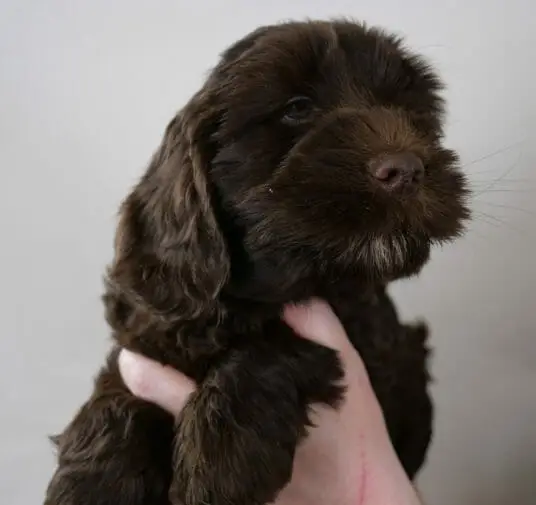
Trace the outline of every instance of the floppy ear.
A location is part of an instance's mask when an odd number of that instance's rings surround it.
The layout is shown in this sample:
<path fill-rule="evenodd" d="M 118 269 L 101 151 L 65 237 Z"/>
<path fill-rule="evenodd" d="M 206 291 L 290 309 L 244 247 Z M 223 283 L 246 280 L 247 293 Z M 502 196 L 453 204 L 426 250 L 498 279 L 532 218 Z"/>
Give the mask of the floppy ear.
<path fill-rule="evenodd" d="M 217 309 L 217 296 L 228 278 L 230 266 L 225 243 L 212 208 L 207 173 L 211 156 L 210 137 L 217 124 L 206 100 L 199 94 L 168 126 L 161 144 L 151 161 L 147 171 L 122 205 L 115 243 L 115 259 L 108 272 L 107 291 L 104 297 L 108 320 L 113 328 L 134 331 L 140 323 L 158 320 L 163 324 L 193 318 L 202 314 L 213 315 Z"/>

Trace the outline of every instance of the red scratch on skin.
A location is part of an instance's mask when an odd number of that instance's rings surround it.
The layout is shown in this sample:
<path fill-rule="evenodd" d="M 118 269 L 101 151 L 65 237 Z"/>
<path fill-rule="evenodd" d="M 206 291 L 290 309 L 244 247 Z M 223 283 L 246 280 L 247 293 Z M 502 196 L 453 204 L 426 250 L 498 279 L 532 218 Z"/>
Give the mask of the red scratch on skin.
<path fill-rule="evenodd" d="M 360 447 L 361 465 L 361 470 L 359 480 L 360 480 L 358 500 L 357 505 L 361 505 L 364 503 L 365 497 L 366 486 L 368 485 L 367 480 L 367 466 L 365 446 L 365 442 L 363 433 L 361 432 L 359 436 Z"/>

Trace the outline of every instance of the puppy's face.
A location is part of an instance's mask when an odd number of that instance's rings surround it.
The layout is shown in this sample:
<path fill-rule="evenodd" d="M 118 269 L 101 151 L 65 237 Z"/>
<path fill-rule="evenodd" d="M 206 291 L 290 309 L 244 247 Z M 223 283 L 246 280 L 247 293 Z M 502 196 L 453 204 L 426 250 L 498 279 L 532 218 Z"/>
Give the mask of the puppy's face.
<path fill-rule="evenodd" d="M 219 293 L 226 290 L 249 297 L 282 301 L 311 294 L 315 287 L 349 275 L 375 282 L 384 282 L 417 272 L 428 258 L 430 245 L 457 237 L 467 216 L 465 180 L 456 167 L 456 154 L 442 146 L 442 103 L 438 78 L 420 59 L 403 50 L 396 38 L 351 22 L 312 22 L 283 24 L 258 29 L 228 49 L 199 92 L 172 121 L 144 177 L 124 202 L 116 242 L 116 257 L 109 276 L 108 308 L 114 319 L 126 325 L 125 306 L 142 307 L 165 318 L 191 318 L 218 310 Z"/>
<path fill-rule="evenodd" d="M 217 147 L 208 172 L 231 232 L 242 241 L 249 257 L 265 265 L 267 276 L 276 277 L 277 264 L 299 255 L 318 268 L 328 264 L 359 271 L 379 280 L 388 280 L 417 272 L 427 258 L 431 244 L 452 239 L 460 233 L 468 212 L 464 204 L 466 184 L 456 165 L 456 154 L 442 146 L 442 101 L 438 94 L 441 88 L 438 78 L 420 59 L 406 52 L 394 38 L 352 23 L 291 24 L 262 29 L 229 50 L 211 78 L 220 86 L 225 105 L 219 128 L 213 137 Z"/>

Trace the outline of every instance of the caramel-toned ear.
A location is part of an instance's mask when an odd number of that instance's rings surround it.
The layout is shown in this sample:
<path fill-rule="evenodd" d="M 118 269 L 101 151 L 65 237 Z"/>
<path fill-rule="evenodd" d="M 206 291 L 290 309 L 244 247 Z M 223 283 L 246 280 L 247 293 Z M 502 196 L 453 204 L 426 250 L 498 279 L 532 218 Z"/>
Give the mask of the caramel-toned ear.
<path fill-rule="evenodd" d="M 207 177 L 208 164 L 210 160 L 209 138 L 213 131 L 215 122 L 211 122 L 208 106 L 198 99 L 193 101 L 170 123 L 160 146 L 143 177 L 123 203 L 115 242 L 115 259 L 108 272 L 107 292 L 104 298 L 108 319 L 114 328 L 135 331 L 134 327 L 147 320 L 157 318 L 163 323 L 193 318 L 205 314 L 209 317 L 216 311 L 218 294 L 228 278 L 230 266 L 225 243 L 212 209 Z"/>

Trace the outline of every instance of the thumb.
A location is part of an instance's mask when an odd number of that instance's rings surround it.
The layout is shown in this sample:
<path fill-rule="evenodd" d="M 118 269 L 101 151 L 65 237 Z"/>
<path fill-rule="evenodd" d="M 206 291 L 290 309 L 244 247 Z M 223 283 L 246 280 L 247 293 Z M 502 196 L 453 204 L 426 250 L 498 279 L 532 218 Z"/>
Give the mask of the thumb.
<path fill-rule="evenodd" d="M 195 384 L 186 376 L 170 367 L 165 366 L 144 356 L 122 349 L 118 358 L 118 365 L 122 379 L 133 395 L 157 405 L 174 415 L 178 415 L 195 389 Z"/>
<path fill-rule="evenodd" d="M 302 305 L 290 305 L 285 308 L 284 315 L 284 321 L 300 336 L 333 349 L 338 352 L 339 358 L 344 369 L 348 386 L 364 401 L 371 406 L 368 410 L 378 410 L 377 400 L 372 388 L 366 367 L 361 357 L 349 339 L 342 324 L 328 303 L 322 300 L 314 298 Z"/>
<path fill-rule="evenodd" d="M 300 336 L 335 350 L 339 352 L 343 361 L 360 359 L 355 349 L 349 340 L 345 330 L 340 321 L 328 303 L 319 299 L 314 298 L 304 304 L 298 305 L 289 305 L 285 308 L 283 316 L 286 323 Z"/>

